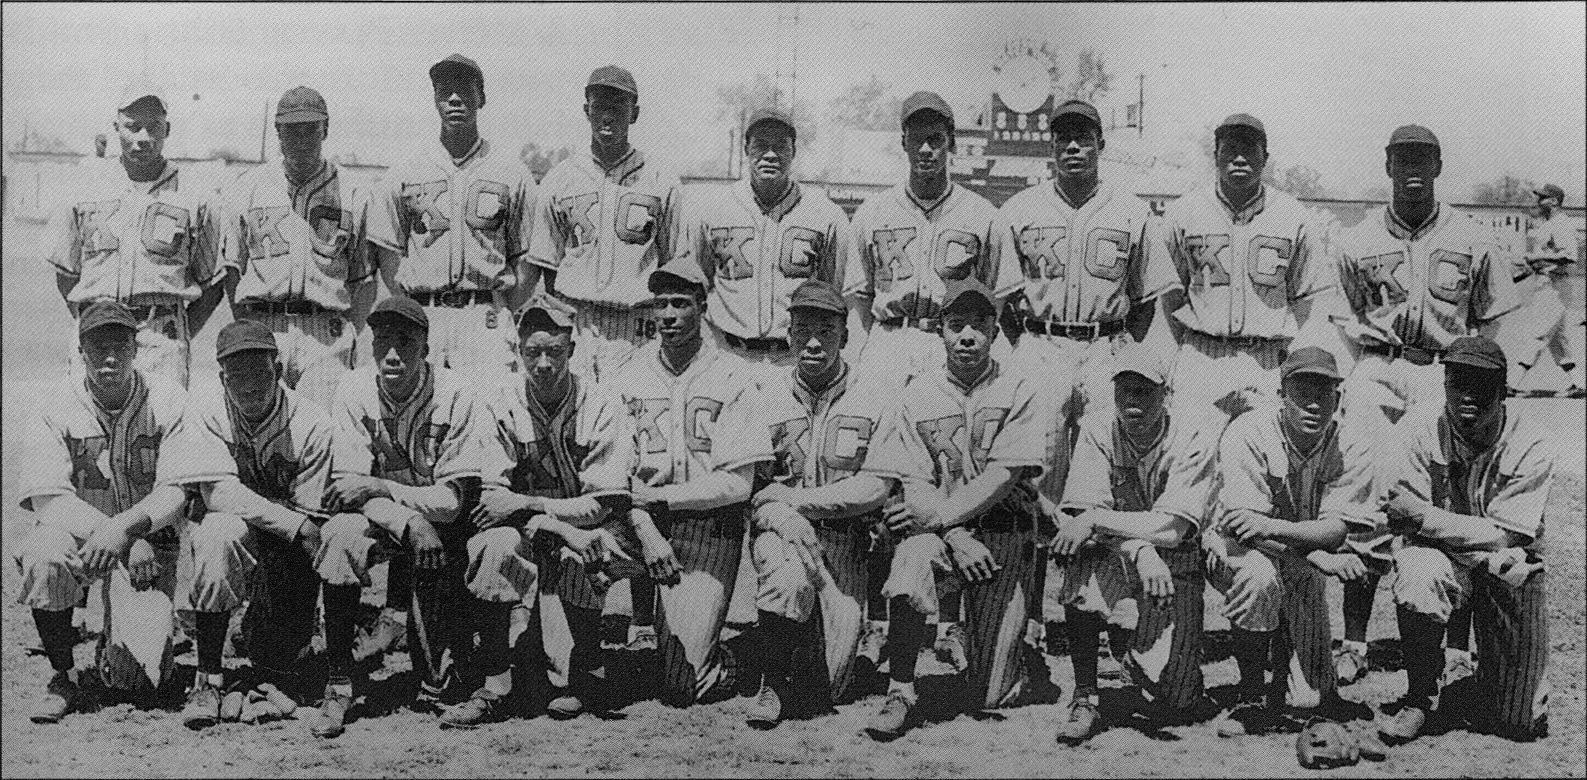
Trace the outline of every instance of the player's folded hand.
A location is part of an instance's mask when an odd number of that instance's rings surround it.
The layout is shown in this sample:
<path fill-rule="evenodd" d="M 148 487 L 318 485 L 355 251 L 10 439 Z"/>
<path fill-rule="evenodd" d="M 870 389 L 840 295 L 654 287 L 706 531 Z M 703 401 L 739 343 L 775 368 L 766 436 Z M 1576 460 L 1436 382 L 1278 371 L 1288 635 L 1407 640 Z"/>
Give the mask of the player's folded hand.
<path fill-rule="evenodd" d="M 513 518 L 517 513 L 525 508 L 524 497 L 509 490 L 501 489 L 491 489 L 483 492 L 471 513 L 470 520 L 480 531 L 500 526 L 510 526 L 515 524 Z"/>
<path fill-rule="evenodd" d="M 782 483 L 774 482 L 755 494 L 752 500 L 752 507 L 757 508 L 769 503 L 780 502 L 786 503 L 786 499 L 792 492 L 792 488 Z"/>
<path fill-rule="evenodd" d="M 935 511 L 927 507 L 918 506 L 908 501 L 902 501 L 897 503 L 884 506 L 882 512 L 883 521 L 889 530 L 901 537 L 906 537 L 933 532 L 933 525 L 939 521 Z"/>
<path fill-rule="evenodd" d="M 1059 529 L 1052 541 L 1051 554 L 1062 560 L 1068 559 L 1079 551 L 1082 545 L 1092 537 L 1095 525 L 1082 513 L 1078 515 L 1071 515 L 1060 512 Z"/>
<path fill-rule="evenodd" d="M 310 560 L 315 560 L 321 544 L 320 526 L 311 518 L 305 518 L 295 536 L 295 540 L 308 556 Z"/>
<path fill-rule="evenodd" d="M 107 571 L 127 556 L 134 540 L 119 523 L 103 522 L 95 529 L 79 552 L 79 556 L 87 572 L 92 573 Z"/>
<path fill-rule="evenodd" d="M 132 543 L 128 552 L 127 565 L 130 581 L 135 589 L 143 590 L 153 583 L 159 572 L 159 567 L 153 547 L 146 539 L 139 538 Z"/>
<path fill-rule="evenodd" d="M 769 505 L 765 513 L 769 530 L 793 546 L 812 552 L 819 556 L 821 549 L 821 543 L 812 525 L 804 516 L 785 504 Z"/>
<path fill-rule="evenodd" d="M 986 546 L 965 529 L 961 528 L 953 529 L 943 537 L 951 553 L 956 565 L 968 581 L 973 582 L 989 580 L 1001 569 Z"/>
<path fill-rule="evenodd" d="M 1390 531 L 1395 534 L 1413 536 L 1421 532 L 1425 519 L 1425 510 L 1431 505 L 1407 492 L 1392 491 L 1385 506 Z"/>
<path fill-rule="evenodd" d="M 1222 530 L 1242 543 L 1257 540 L 1266 539 L 1269 535 L 1269 519 L 1255 512 L 1247 511 L 1236 511 L 1227 516 Z"/>
<path fill-rule="evenodd" d="M 382 480 L 371 476 L 363 475 L 344 474 L 335 478 L 327 488 L 322 499 L 322 506 L 332 512 L 356 511 L 371 499 L 379 497 L 390 497 L 390 492 Z"/>
<path fill-rule="evenodd" d="M 1209 530 L 1201 535 L 1201 548 L 1205 557 L 1206 566 L 1210 571 L 1226 564 L 1228 555 L 1225 539 L 1216 531 Z"/>
<path fill-rule="evenodd" d="M 681 566 L 669 541 L 659 534 L 641 538 L 641 547 L 647 570 L 656 582 L 666 585 L 676 584 L 681 571 Z"/>
<path fill-rule="evenodd" d="M 1307 554 L 1306 558 L 1312 565 L 1324 573 L 1346 582 L 1353 581 L 1366 577 L 1369 572 L 1361 557 L 1353 553 L 1334 553 L 1318 550 Z"/>
<path fill-rule="evenodd" d="M 1147 596 L 1160 601 L 1170 600 L 1174 593 L 1174 585 L 1171 572 L 1154 547 L 1149 545 L 1141 548 L 1136 555 L 1136 569 L 1141 578 L 1143 589 Z"/>
<path fill-rule="evenodd" d="M 429 521 L 421 517 L 415 517 L 409 520 L 406 531 L 406 542 L 412 553 L 415 568 L 434 570 L 442 568 L 446 563 L 446 553 L 437 532 Z"/>

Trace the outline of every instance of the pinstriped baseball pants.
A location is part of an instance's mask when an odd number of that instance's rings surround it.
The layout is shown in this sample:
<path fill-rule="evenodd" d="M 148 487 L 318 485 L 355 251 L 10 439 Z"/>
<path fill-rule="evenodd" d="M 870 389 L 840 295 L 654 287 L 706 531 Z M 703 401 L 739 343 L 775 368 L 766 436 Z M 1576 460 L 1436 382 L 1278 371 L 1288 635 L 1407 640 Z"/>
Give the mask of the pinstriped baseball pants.
<path fill-rule="evenodd" d="M 1288 696 L 1291 707 L 1314 708 L 1336 689 L 1337 681 L 1331 659 L 1331 625 L 1325 596 L 1327 576 L 1303 559 L 1286 556 L 1275 558 L 1227 539 L 1227 561 L 1208 570 L 1206 580 L 1225 595 L 1224 615 L 1235 627 L 1254 632 L 1278 631 L 1273 657 L 1282 659 L 1288 674 Z M 1283 673 L 1275 666 L 1275 681 Z"/>
<path fill-rule="evenodd" d="M 732 680 L 726 651 L 717 642 L 732 600 L 743 553 L 748 506 L 740 504 L 700 513 L 674 514 L 663 529 L 683 570 L 675 584 L 658 586 L 657 634 L 660 647 L 663 678 L 663 702 L 677 706 L 688 706 Z"/>
<path fill-rule="evenodd" d="M 463 584 L 474 597 L 490 602 L 516 603 L 535 588 L 537 568 L 532 560 L 528 542 L 516 528 L 493 528 L 468 535 L 465 547 L 467 559 L 463 568 Z M 369 569 L 400 555 L 410 554 L 407 547 L 359 513 L 344 513 L 336 516 L 321 527 L 321 544 L 314 559 L 315 570 L 328 585 L 370 585 Z"/>
<path fill-rule="evenodd" d="M 754 564 L 758 579 L 756 597 L 757 609 L 801 622 L 817 618 L 824 661 L 820 670 L 796 669 L 791 676 L 795 685 L 827 685 L 831 701 L 841 700 L 850 682 L 864 617 L 866 580 L 865 553 L 870 536 L 859 518 L 838 529 L 818 524 L 814 530 L 823 548 L 818 570 L 811 570 L 795 552 L 790 544 L 773 532 L 759 532 L 752 546 Z"/>
<path fill-rule="evenodd" d="M 567 300 L 568 304 L 575 307 L 574 328 L 576 347 L 571 368 L 577 373 L 597 382 L 607 379 L 635 349 L 648 341 L 654 334 L 654 328 L 645 309 L 632 309 L 609 306 L 588 302 Z"/>

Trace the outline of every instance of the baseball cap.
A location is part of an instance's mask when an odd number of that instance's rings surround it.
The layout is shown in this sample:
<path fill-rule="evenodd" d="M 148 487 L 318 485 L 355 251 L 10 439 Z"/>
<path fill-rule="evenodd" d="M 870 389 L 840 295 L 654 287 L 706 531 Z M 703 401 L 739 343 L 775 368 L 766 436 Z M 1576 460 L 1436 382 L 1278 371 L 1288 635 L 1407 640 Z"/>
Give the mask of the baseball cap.
<path fill-rule="evenodd" d="M 459 53 L 455 53 L 432 65 L 428 73 L 433 82 L 442 74 L 454 72 L 466 74 L 478 83 L 483 90 L 484 86 L 484 79 L 482 71 L 477 63 L 470 58 Z"/>
<path fill-rule="evenodd" d="M 983 309 L 986 313 L 993 314 L 997 312 L 996 300 L 990 289 L 974 275 L 965 278 L 947 282 L 942 310 L 945 313 L 957 309 L 961 310 L 972 306 Z"/>
<path fill-rule="evenodd" d="M 1113 377 L 1117 378 L 1126 373 L 1137 374 L 1156 384 L 1166 384 L 1168 380 L 1168 371 L 1158 351 L 1147 345 L 1131 342 L 1122 346 L 1115 357 L 1115 368 Z"/>
<path fill-rule="evenodd" d="M 1214 134 L 1215 138 L 1238 129 L 1243 129 L 1253 132 L 1259 136 L 1265 144 L 1267 136 L 1264 126 L 1261 121 L 1248 114 L 1242 113 L 1236 113 L 1225 118 L 1216 129 Z"/>
<path fill-rule="evenodd" d="M 138 323 L 126 306 L 118 301 L 102 299 L 93 302 L 79 315 L 79 337 L 84 336 L 94 330 L 109 326 L 119 326 L 134 330 L 138 328 Z"/>
<path fill-rule="evenodd" d="M 848 312 L 838 288 L 828 282 L 812 278 L 800 284 L 791 294 L 789 310 L 802 308 L 828 312 L 843 315 Z"/>
<path fill-rule="evenodd" d="M 1392 147 L 1404 144 L 1416 144 L 1429 145 L 1439 149 L 1440 144 L 1435 134 L 1427 128 L 1417 125 L 1406 125 L 1393 130 L 1387 147 Z"/>
<path fill-rule="evenodd" d="M 1461 365 L 1490 370 L 1507 370 L 1507 360 L 1502 348 L 1492 339 L 1481 336 L 1465 336 L 1455 340 L 1445 352 L 1443 361 L 1446 366 Z"/>
<path fill-rule="evenodd" d="M 648 288 L 651 293 L 658 293 L 662 290 L 657 288 L 668 278 L 679 280 L 703 290 L 708 285 L 703 271 L 697 261 L 692 260 L 686 257 L 681 257 L 670 261 L 664 265 L 652 271 L 648 279 Z"/>
<path fill-rule="evenodd" d="M 1564 200 L 1564 192 L 1560 186 L 1553 184 L 1547 184 L 1542 189 L 1534 190 L 1534 194 L 1541 198 L 1553 198 L 1557 200 L 1562 204 Z"/>
<path fill-rule="evenodd" d="M 788 128 L 790 137 L 796 140 L 796 130 L 789 114 L 775 107 L 759 108 L 751 114 L 745 126 L 745 134 L 746 138 L 750 135 L 754 127 L 763 122 L 779 122 Z"/>
<path fill-rule="evenodd" d="M 562 307 L 549 301 L 543 296 L 538 296 L 518 315 L 517 330 L 522 335 L 526 328 L 531 326 L 550 332 L 571 331 L 574 327 L 573 319 Z"/>
<path fill-rule="evenodd" d="M 287 91 L 280 99 L 276 108 L 275 123 L 282 124 L 305 123 L 328 120 L 328 112 L 324 98 L 315 90 L 306 86 L 298 86 Z"/>
<path fill-rule="evenodd" d="M 592 87 L 608 87 L 629 93 L 637 98 L 637 85 L 631 73 L 626 69 L 616 65 L 607 65 L 595 69 L 591 74 L 587 83 L 586 90 Z"/>
<path fill-rule="evenodd" d="M 1342 379 L 1334 355 L 1323 347 L 1309 346 L 1291 352 L 1281 366 L 1280 370 L 1281 380 L 1299 374 L 1308 374 L 1325 377 L 1337 381 Z"/>
<path fill-rule="evenodd" d="M 901 107 L 900 125 L 907 124 L 910 118 L 915 114 L 922 111 L 930 111 L 938 114 L 948 120 L 951 126 L 954 121 L 954 115 L 951 108 L 937 93 L 926 91 L 917 91 L 904 100 Z"/>
<path fill-rule="evenodd" d="M 1051 118 L 1051 124 L 1056 125 L 1063 117 L 1076 116 L 1083 118 L 1099 129 L 1101 129 L 1100 117 L 1094 106 L 1084 100 L 1076 99 L 1071 99 L 1065 101 L 1054 108 Z"/>
<path fill-rule="evenodd" d="M 236 320 L 225 326 L 218 334 L 216 345 L 218 361 L 241 352 L 260 350 L 276 352 L 277 348 L 273 334 L 268 327 L 254 320 Z"/>
<path fill-rule="evenodd" d="M 147 80 L 136 80 L 126 85 L 119 97 L 116 107 L 118 112 L 124 111 L 136 104 L 147 99 L 152 99 L 157 103 L 162 114 L 168 113 L 168 104 L 163 91 L 160 87 Z"/>
<path fill-rule="evenodd" d="M 366 319 L 371 327 L 381 327 L 406 324 L 428 331 L 429 323 L 427 315 L 420 304 L 411 298 L 401 295 L 394 295 L 379 302 L 372 310 Z"/>

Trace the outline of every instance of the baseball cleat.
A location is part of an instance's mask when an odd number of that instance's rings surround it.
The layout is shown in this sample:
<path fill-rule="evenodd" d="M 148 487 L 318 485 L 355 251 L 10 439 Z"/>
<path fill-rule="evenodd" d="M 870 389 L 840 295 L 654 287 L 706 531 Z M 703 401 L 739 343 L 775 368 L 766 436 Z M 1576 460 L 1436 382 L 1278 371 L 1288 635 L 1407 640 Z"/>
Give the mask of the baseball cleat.
<path fill-rule="evenodd" d="M 1385 715 L 1378 722 L 1378 734 L 1387 745 L 1403 744 L 1414 740 L 1421 735 L 1427 724 L 1428 711 L 1422 707 L 1404 706 L 1392 715 Z"/>
<path fill-rule="evenodd" d="M 314 736 L 322 738 L 335 738 L 344 733 L 349 711 L 352 705 L 352 697 L 339 691 L 335 687 L 328 685 L 316 721 L 310 728 Z"/>
<path fill-rule="evenodd" d="M 1214 726 L 1217 734 L 1221 737 L 1229 737 L 1272 733 L 1280 728 L 1280 717 L 1259 698 L 1242 698 L 1238 703 L 1215 719 Z"/>
<path fill-rule="evenodd" d="M 370 658 L 393 652 L 406 650 L 406 626 L 392 617 L 388 610 L 381 610 L 375 622 L 366 633 L 360 632 L 354 647 L 353 656 L 355 662 L 362 662 Z"/>
<path fill-rule="evenodd" d="M 47 685 L 46 694 L 30 714 L 30 720 L 35 723 L 44 724 L 58 723 L 66 714 L 72 711 L 81 693 L 76 683 L 72 681 L 68 672 L 62 671 L 55 673 Z"/>
<path fill-rule="evenodd" d="M 440 717 L 440 728 L 470 729 L 489 723 L 498 722 L 506 718 L 506 708 L 504 700 L 494 692 L 482 688 L 474 692 L 469 700 L 453 707 Z"/>
<path fill-rule="evenodd" d="M 1476 658 L 1468 651 L 1461 651 L 1456 650 L 1446 652 L 1446 663 L 1440 678 L 1439 689 L 1442 690 L 1449 687 L 1460 680 L 1474 675 L 1476 671 Z"/>
<path fill-rule="evenodd" d="M 297 702 L 284 692 L 271 683 L 266 682 L 258 684 L 256 691 L 262 694 L 275 709 L 284 717 L 292 717 L 298 707 Z"/>
<path fill-rule="evenodd" d="M 888 742 L 903 736 L 911 719 L 913 704 L 902 691 L 893 691 L 888 696 L 882 708 L 870 720 L 864 728 L 868 736 L 878 741 Z"/>
<path fill-rule="evenodd" d="M 218 718 L 220 722 L 237 722 L 241 720 L 243 707 L 246 701 L 245 693 L 240 689 L 234 689 L 225 693 L 221 701 Z"/>
<path fill-rule="evenodd" d="M 1352 684 L 1364 678 L 1368 669 L 1367 659 L 1359 652 L 1349 647 L 1340 647 L 1333 650 L 1333 663 L 1337 678 L 1338 685 L 1342 686 Z"/>
<path fill-rule="evenodd" d="M 631 652 L 656 651 L 660 647 L 655 626 L 635 625 L 629 627 L 629 639 L 626 645 L 626 649 Z"/>
<path fill-rule="evenodd" d="M 779 694 L 772 686 L 763 684 L 756 700 L 746 715 L 746 722 L 750 727 L 760 730 L 765 730 L 773 728 L 779 724 L 783 717 L 783 703 Z"/>
<path fill-rule="evenodd" d="M 961 624 L 953 623 L 937 638 L 933 648 L 934 653 L 938 661 L 950 667 L 953 673 L 960 673 L 968 668 L 968 660 L 964 632 Z"/>
<path fill-rule="evenodd" d="M 554 698 L 547 706 L 547 714 L 554 719 L 561 720 L 569 720 L 577 717 L 585 711 L 585 705 L 579 697 L 571 695 L 565 695 Z"/>
<path fill-rule="evenodd" d="M 220 720 L 221 695 L 215 686 L 206 682 L 197 684 L 190 690 L 181 716 L 183 724 L 190 729 L 199 730 L 215 725 Z"/>
<path fill-rule="evenodd" d="M 1055 739 L 1060 744 L 1074 746 L 1081 744 L 1106 730 L 1106 725 L 1099 711 L 1098 706 L 1087 698 L 1078 697 L 1071 705 L 1069 719 L 1058 727 Z"/>
<path fill-rule="evenodd" d="M 860 639 L 856 655 L 869 660 L 873 668 L 879 666 L 885 650 L 887 635 L 887 623 L 880 621 L 867 621 Z"/>

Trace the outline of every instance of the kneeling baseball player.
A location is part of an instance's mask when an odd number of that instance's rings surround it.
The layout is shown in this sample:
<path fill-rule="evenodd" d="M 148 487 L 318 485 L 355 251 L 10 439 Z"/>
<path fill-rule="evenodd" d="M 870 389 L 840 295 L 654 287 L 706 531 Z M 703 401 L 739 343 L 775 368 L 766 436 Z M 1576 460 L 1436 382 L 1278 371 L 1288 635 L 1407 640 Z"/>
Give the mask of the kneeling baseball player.
<path fill-rule="evenodd" d="M 1115 420 L 1085 425 L 1076 444 L 1061 509 L 1064 513 L 1053 547 L 1062 575 L 1061 595 L 1076 685 L 1068 718 L 1058 729 L 1057 741 L 1076 745 L 1108 728 L 1099 711 L 1097 645 L 1105 617 L 1121 599 L 1137 599 L 1140 614 L 1124 661 L 1148 706 L 1147 714 L 1165 722 L 1186 722 L 1204 693 L 1199 657 L 1202 635 L 1204 582 L 1196 536 L 1208 513 L 1212 491 L 1218 432 L 1188 414 L 1172 415 L 1166 404 L 1168 370 L 1149 346 L 1129 344 L 1116 355 L 1114 374 Z"/>

